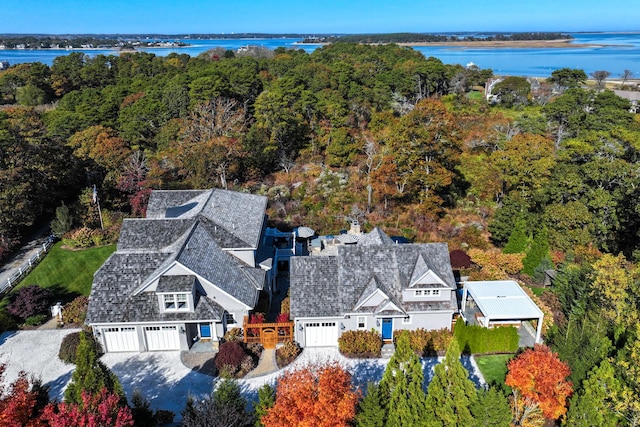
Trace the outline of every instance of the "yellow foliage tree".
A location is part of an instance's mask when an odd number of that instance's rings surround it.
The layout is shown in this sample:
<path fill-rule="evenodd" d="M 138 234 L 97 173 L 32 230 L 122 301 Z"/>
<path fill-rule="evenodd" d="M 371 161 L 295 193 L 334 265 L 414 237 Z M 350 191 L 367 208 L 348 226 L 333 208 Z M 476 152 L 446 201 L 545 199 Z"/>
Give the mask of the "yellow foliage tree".
<path fill-rule="evenodd" d="M 513 254 L 505 254 L 496 249 L 492 250 L 483 250 L 475 248 L 470 250 L 468 254 L 474 263 L 480 266 L 481 270 L 473 274 L 473 278 L 477 280 L 496 280 L 507 279 L 510 275 L 517 274 L 523 267 L 522 261 L 525 257 L 525 253 Z"/>

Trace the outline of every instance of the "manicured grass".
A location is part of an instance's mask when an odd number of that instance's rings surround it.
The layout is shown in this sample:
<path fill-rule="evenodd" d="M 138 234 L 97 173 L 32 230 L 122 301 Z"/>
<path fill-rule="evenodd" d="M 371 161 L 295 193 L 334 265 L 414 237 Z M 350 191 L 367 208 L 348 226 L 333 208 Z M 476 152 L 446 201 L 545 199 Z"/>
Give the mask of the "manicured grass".
<path fill-rule="evenodd" d="M 515 355 L 511 354 L 499 354 L 495 355 L 475 356 L 475 360 L 485 380 L 489 384 L 494 383 L 503 384 L 507 373 L 507 362 Z"/>
<path fill-rule="evenodd" d="M 540 297 L 545 290 L 545 288 L 536 286 L 529 286 L 529 288 L 533 293 L 535 295 L 539 297 Z"/>
<path fill-rule="evenodd" d="M 94 273 L 115 250 L 115 245 L 70 251 L 62 248 L 59 241 L 51 249 L 47 255 L 20 283 L 16 288 L 22 287 L 33 284 L 52 289 L 57 299 L 63 302 L 68 301 L 80 295 L 88 296 L 90 292 Z"/>

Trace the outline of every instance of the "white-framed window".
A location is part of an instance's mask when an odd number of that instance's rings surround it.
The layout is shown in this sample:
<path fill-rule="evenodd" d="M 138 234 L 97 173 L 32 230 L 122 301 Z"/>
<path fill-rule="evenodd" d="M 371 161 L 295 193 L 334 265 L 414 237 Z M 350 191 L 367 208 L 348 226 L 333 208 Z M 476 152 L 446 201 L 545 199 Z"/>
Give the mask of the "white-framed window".
<path fill-rule="evenodd" d="M 235 324 L 236 322 L 233 314 L 228 312 L 225 312 L 225 320 L 226 324 Z"/>
<path fill-rule="evenodd" d="M 186 293 L 181 293 L 177 294 L 166 294 L 162 295 L 163 301 L 164 311 L 184 311 L 189 310 L 188 297 Z"/>
<path fill-rule="evenodd" d="M 440 289 L 418 289 L 414 291 L 414 296 L 417 297 L 433 297 L 440 296 Z"/>
<path fill-rule="evenodd" d="M 365 329 L 366 327 L 366 317 L 364 316 L 358 316 L 357 319 L 357 325 L 358 329 Z"/>
<path fill-rule="evenodd" d="M 402 318 L 402 324 L 411 324 L 411 316 L 407 316 Z"/>

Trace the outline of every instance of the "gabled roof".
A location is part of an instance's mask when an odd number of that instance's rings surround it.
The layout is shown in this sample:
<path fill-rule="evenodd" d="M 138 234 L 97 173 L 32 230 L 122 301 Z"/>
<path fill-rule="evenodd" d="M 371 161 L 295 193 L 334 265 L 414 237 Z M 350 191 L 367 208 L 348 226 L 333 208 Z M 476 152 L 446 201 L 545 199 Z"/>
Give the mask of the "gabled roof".
<path fill-rule="evenodd" d="M 435 273 L 430 269 L 422 254 L 420 254 L 417 259 L 410 281 L 410 287 L 420 288 L 425 286 L 423 285 L 431 285 L 435 284 L 445 286 L 447 286 L 445 282 Z"/>
<path fill-rule="evenodd" d="M 443 286 L 455 289 L 455 281 L 450 264 L 447 243 L 372 245 L 361 246 L 359 242 L 356 246 L 345 245 L 338 247 L 337 256 L 317 257 L 300 257 L 291 259 L 291 317 L 308 317 L 341 316 L 355 309 L 362 300 L 376 288 L 382 290 L 401 311 L 427 311 L 431 309 L 443 310 L 456 308 L 455 296 L 449 301 L 435 301 L 403 302 L 402 291 L 410 287 L 412 274 L 416 271 L 416 265 L 421 266 L 420 257 L 424 262 L 424 274 L 430 270 L 442 280 Z"/>
<path fill-rule="evenodd" d="M 251 307 L 255 306 L 257 295 L 256 290 L 262 289 L 262 282 L 258 283 L 255 277 L 246 273 L 246 270 L 254 270 L 261 275 L 262 281 L 264 281 L 264 273 L 262 269 L 250 268 L 234 257 L 224 252 L 213 240 L 206 227 L 202 223 L 197 223 L 190 237 L 185 243 L 177 256 L 176 261 L 233 297 Z"/>
<path fill-rule="evenodd" d="M 211 190 L 157 190 L 152 192 L 150 198 L 147 210 L 147 219 L 170 219 L 185 220 L 194 219 L 199 216 L 203 217 L 210 221 L 210 225 L 217 233 L 216 238 L 223 248 L 257 248 L 262 231 L 267 203 L 267 197 L 218 189 Z"/>
<path fill-rule="evenodd" d="M 102 323 L 161 320 L 166 318 L 185 319 L 220 319 L 224 309 L 205 296 L 198 297 L 194 313 L 159 313 L 159 304 L 156 292 L 169 292 L 173 289 L 184 288 L 195 289 L 196 276 L 211 284 L 249 307 L 254 307 L 257 301 L 258 292 L 264 285 L 265 273 L 262 269 L 247 265 L 224 249 L 258 247 L 264 221 L 264 209 L 258 212 L 259 207 L 266 208 L 266 198 L 222 190 L 199 190 L 195 191 L 161 191 L 152 193 L 147 219 L 124 220 L 117 250 L 94 275 L 86 323 Z M 175 265 L 179 265 L 190 273 L 182 276 L 162 276 Z M 228 230 L 229 224 L 239 224 L 235 229 Z"/>
<path fill-rule="evenodd" d="M 382 230 L 378 227 L 376 227 L 370 232 L 365 234 L 359 239 L 358 244 L 360 246 L 383 245 L 391 245 L 395 244 L 391 238 Z"/>

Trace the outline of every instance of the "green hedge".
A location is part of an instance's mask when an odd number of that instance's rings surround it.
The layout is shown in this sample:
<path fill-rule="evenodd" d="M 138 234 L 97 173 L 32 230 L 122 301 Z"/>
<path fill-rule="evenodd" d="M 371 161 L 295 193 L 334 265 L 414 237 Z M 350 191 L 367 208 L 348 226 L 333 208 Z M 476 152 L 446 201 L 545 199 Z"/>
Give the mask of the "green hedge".
<path fill-rule="evenodd" d="M 498 327 L 490 329 L 475 325 L 466 325 L 463 319 L 459 318 L 455 325 L 454 337 L 464 353 L 479 354 L 504 353 L 512 353 L 518 350 L 518 346 L 519 338 L 517 329 L 512 326 Z"/>

